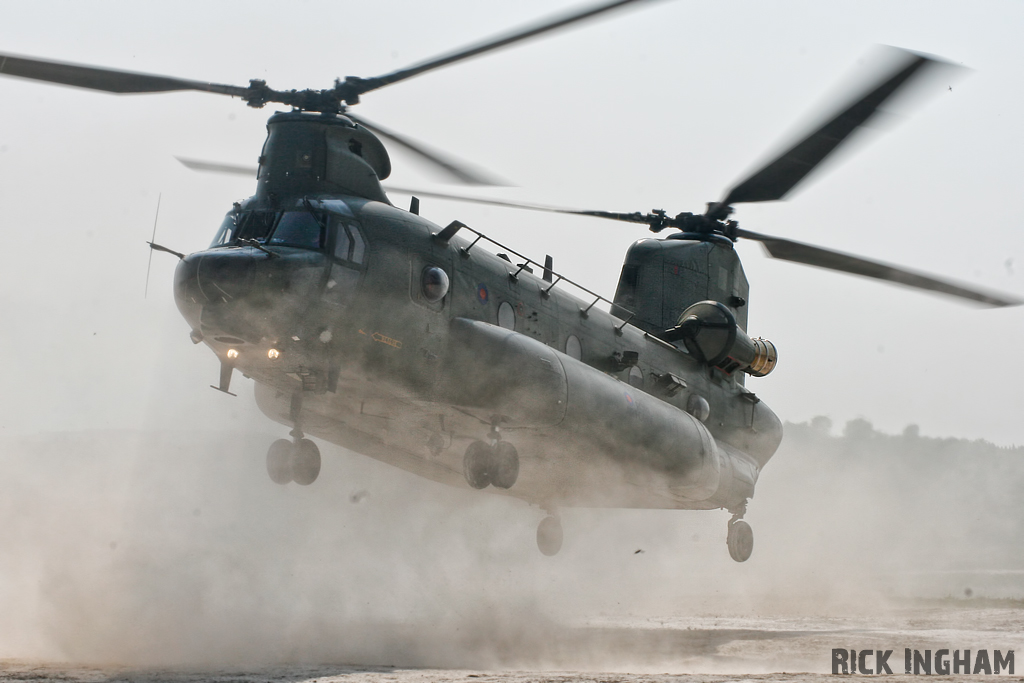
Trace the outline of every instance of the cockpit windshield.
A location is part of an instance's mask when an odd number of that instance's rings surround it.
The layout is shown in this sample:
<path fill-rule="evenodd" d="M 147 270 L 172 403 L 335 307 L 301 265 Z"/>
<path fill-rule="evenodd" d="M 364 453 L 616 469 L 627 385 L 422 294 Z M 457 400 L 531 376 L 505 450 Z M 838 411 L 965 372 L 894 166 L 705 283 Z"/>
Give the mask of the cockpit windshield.
<path fill-rule="evenodd" d="M 324 217 L 305 210 L 280 212 L 264 211 L 255 211 L 231 212 L 227 214 L 212 243 L 211 248 L 236 245 L 240 241 L 254 240 L 265 244 L 317 250 L 327 247 L 327 223 Z"/>
<path fill-rule="evenodd" d="M 279 220 L 268 243 L 276 245 L 289 246 L 311 249 L 319 249 L 325 246 L 325 222 L 308 211 L 284 212 Z"/>
<path fill-rule="evenodd" d="M 267 211 L 250 211 L 241 214 L 238 223 L 237 239 L 250 240 L 255 240 L 259 242 L 265 242 L 273 229 L 279 213 Z"/>

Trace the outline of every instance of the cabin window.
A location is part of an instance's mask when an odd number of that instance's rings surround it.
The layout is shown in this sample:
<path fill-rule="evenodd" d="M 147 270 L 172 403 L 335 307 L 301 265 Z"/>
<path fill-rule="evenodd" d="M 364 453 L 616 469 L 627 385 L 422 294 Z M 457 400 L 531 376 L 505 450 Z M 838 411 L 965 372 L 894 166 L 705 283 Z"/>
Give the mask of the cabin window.
<path fill-rule="evenodd" d="M 498 325 L 506 329 L 513 330 L 515 329 L 515 312 L 512 306 L 509 302 L 502 302 L 499 307 L 497 317 Z"/>
<path fill-rule="evenodd" d="M 288 246 L 309 249 L 319 249 L 324 246 L 325 236 L 325 223 L 319 217 L 308 211 L 295 211 L 283 213 L 268 243 L 272 245 Z"/>
<path fill-rule="evenodd" d="M 565 348 L 565 354 L 577 360 L 582 360 L 582 349 L 580 339 L 574 335 L 569 335 L 566 341 Z"/>
<path fill-rule="evenodd" d="M 432 304 L 440 302 L 448 292 L 449 286 L 449 279 L 447 274 L 442 268 L 435 266 L 429 266 L 423 270 L 421 278 L 421 288 L 424 299 Z"/>
<path fill-rule="evenodd" d="M 686 411 L 702 422 L 706 421 L 710 414 L 710 406 L 707 400 L 703 397 L 697 394 L 691 394 L 687 400 Z"/>
<path fill-rule="evenodd" d="M 632 386 L 638 389 L 643 389 L 643 373 L 637 366 L 633 366 L 629 369 L 628 378 L 628 383 Z"/>

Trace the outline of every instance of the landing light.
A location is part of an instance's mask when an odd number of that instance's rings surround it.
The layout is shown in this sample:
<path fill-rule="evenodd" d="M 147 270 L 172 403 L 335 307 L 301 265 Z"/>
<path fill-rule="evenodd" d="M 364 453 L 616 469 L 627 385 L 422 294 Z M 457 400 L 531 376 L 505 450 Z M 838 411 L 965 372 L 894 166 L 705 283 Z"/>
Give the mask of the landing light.
<path fill-rule="evenodd" d="M 238 350 L 232 348 L 227 351 L 226 355 L 228 359 L 233 360 L 238 358 L 239 354 Z"/>
<path fill-rule="evenodd" d="M 271 360 L 275 360 L 279 359 L 281 354 L 279 350 L 275 348 L 270 348 L 267 353 L 267 357 Z"/>

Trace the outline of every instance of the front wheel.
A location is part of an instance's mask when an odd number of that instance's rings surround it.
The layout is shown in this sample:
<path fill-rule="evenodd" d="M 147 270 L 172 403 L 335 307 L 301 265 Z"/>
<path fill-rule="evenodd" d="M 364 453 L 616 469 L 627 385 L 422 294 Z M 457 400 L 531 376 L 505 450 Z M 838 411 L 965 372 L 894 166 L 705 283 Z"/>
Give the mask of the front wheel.
<path fill-rule="evenodd" d="M 519 459 L 517 451 L 513 445 L 507 442 L 501 441 L 494 446 L 494 469 L 491 482 L 496 488 L 509 489 L 516 483 L 519 473 Z"/>
<path fill-rule="evenodd" d="M 266 459 L 266 464 L 269 477 L 274 483 L 283 485 L 293 481 L 292 464 L 292 456 L 293 444 L 285 439 L 278 439 L 270 445 Z"/>
<path fill-rule="evenodd" d="M 476 489 L 484 489 L 491 483 L 493 475 L 493 464 L 494 458 L 490 445 L 480 441 L 474 441 L 469 446 L 464 457 L 464 475 L 470 486 Z"/>
<path fill-rule="evenodd" d="M 319 450 L 315 443 L 308 439 L 301 439 L 295 446 L 292 465 L 292 475 L 295 483 L 305 486 L 312 484 L 317 478 L 321 469 L 321 458 Z"/>

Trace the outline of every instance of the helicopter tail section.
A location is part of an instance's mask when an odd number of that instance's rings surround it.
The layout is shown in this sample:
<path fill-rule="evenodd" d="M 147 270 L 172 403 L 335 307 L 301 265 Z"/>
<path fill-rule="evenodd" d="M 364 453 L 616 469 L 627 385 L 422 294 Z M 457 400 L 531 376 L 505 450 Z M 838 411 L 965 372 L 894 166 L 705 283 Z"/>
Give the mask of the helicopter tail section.
<path fill-rule="evenodd" d="M 698 236 L 682 233 L 667 240 L 645 239 L 635 242 L 626 254 L 614 300 L 613 315 L 625 319 L 633 313 L 632 323 L 655 336 L 661 337 L 664 331 L 675 326 L 684 310 L 696 303 L 708 300 L 720 302 L 729 308 L 741 330 L 746 330 L 749 287 L 739 258 L 728 238 L 712 239 L 712 235 Z"/>

